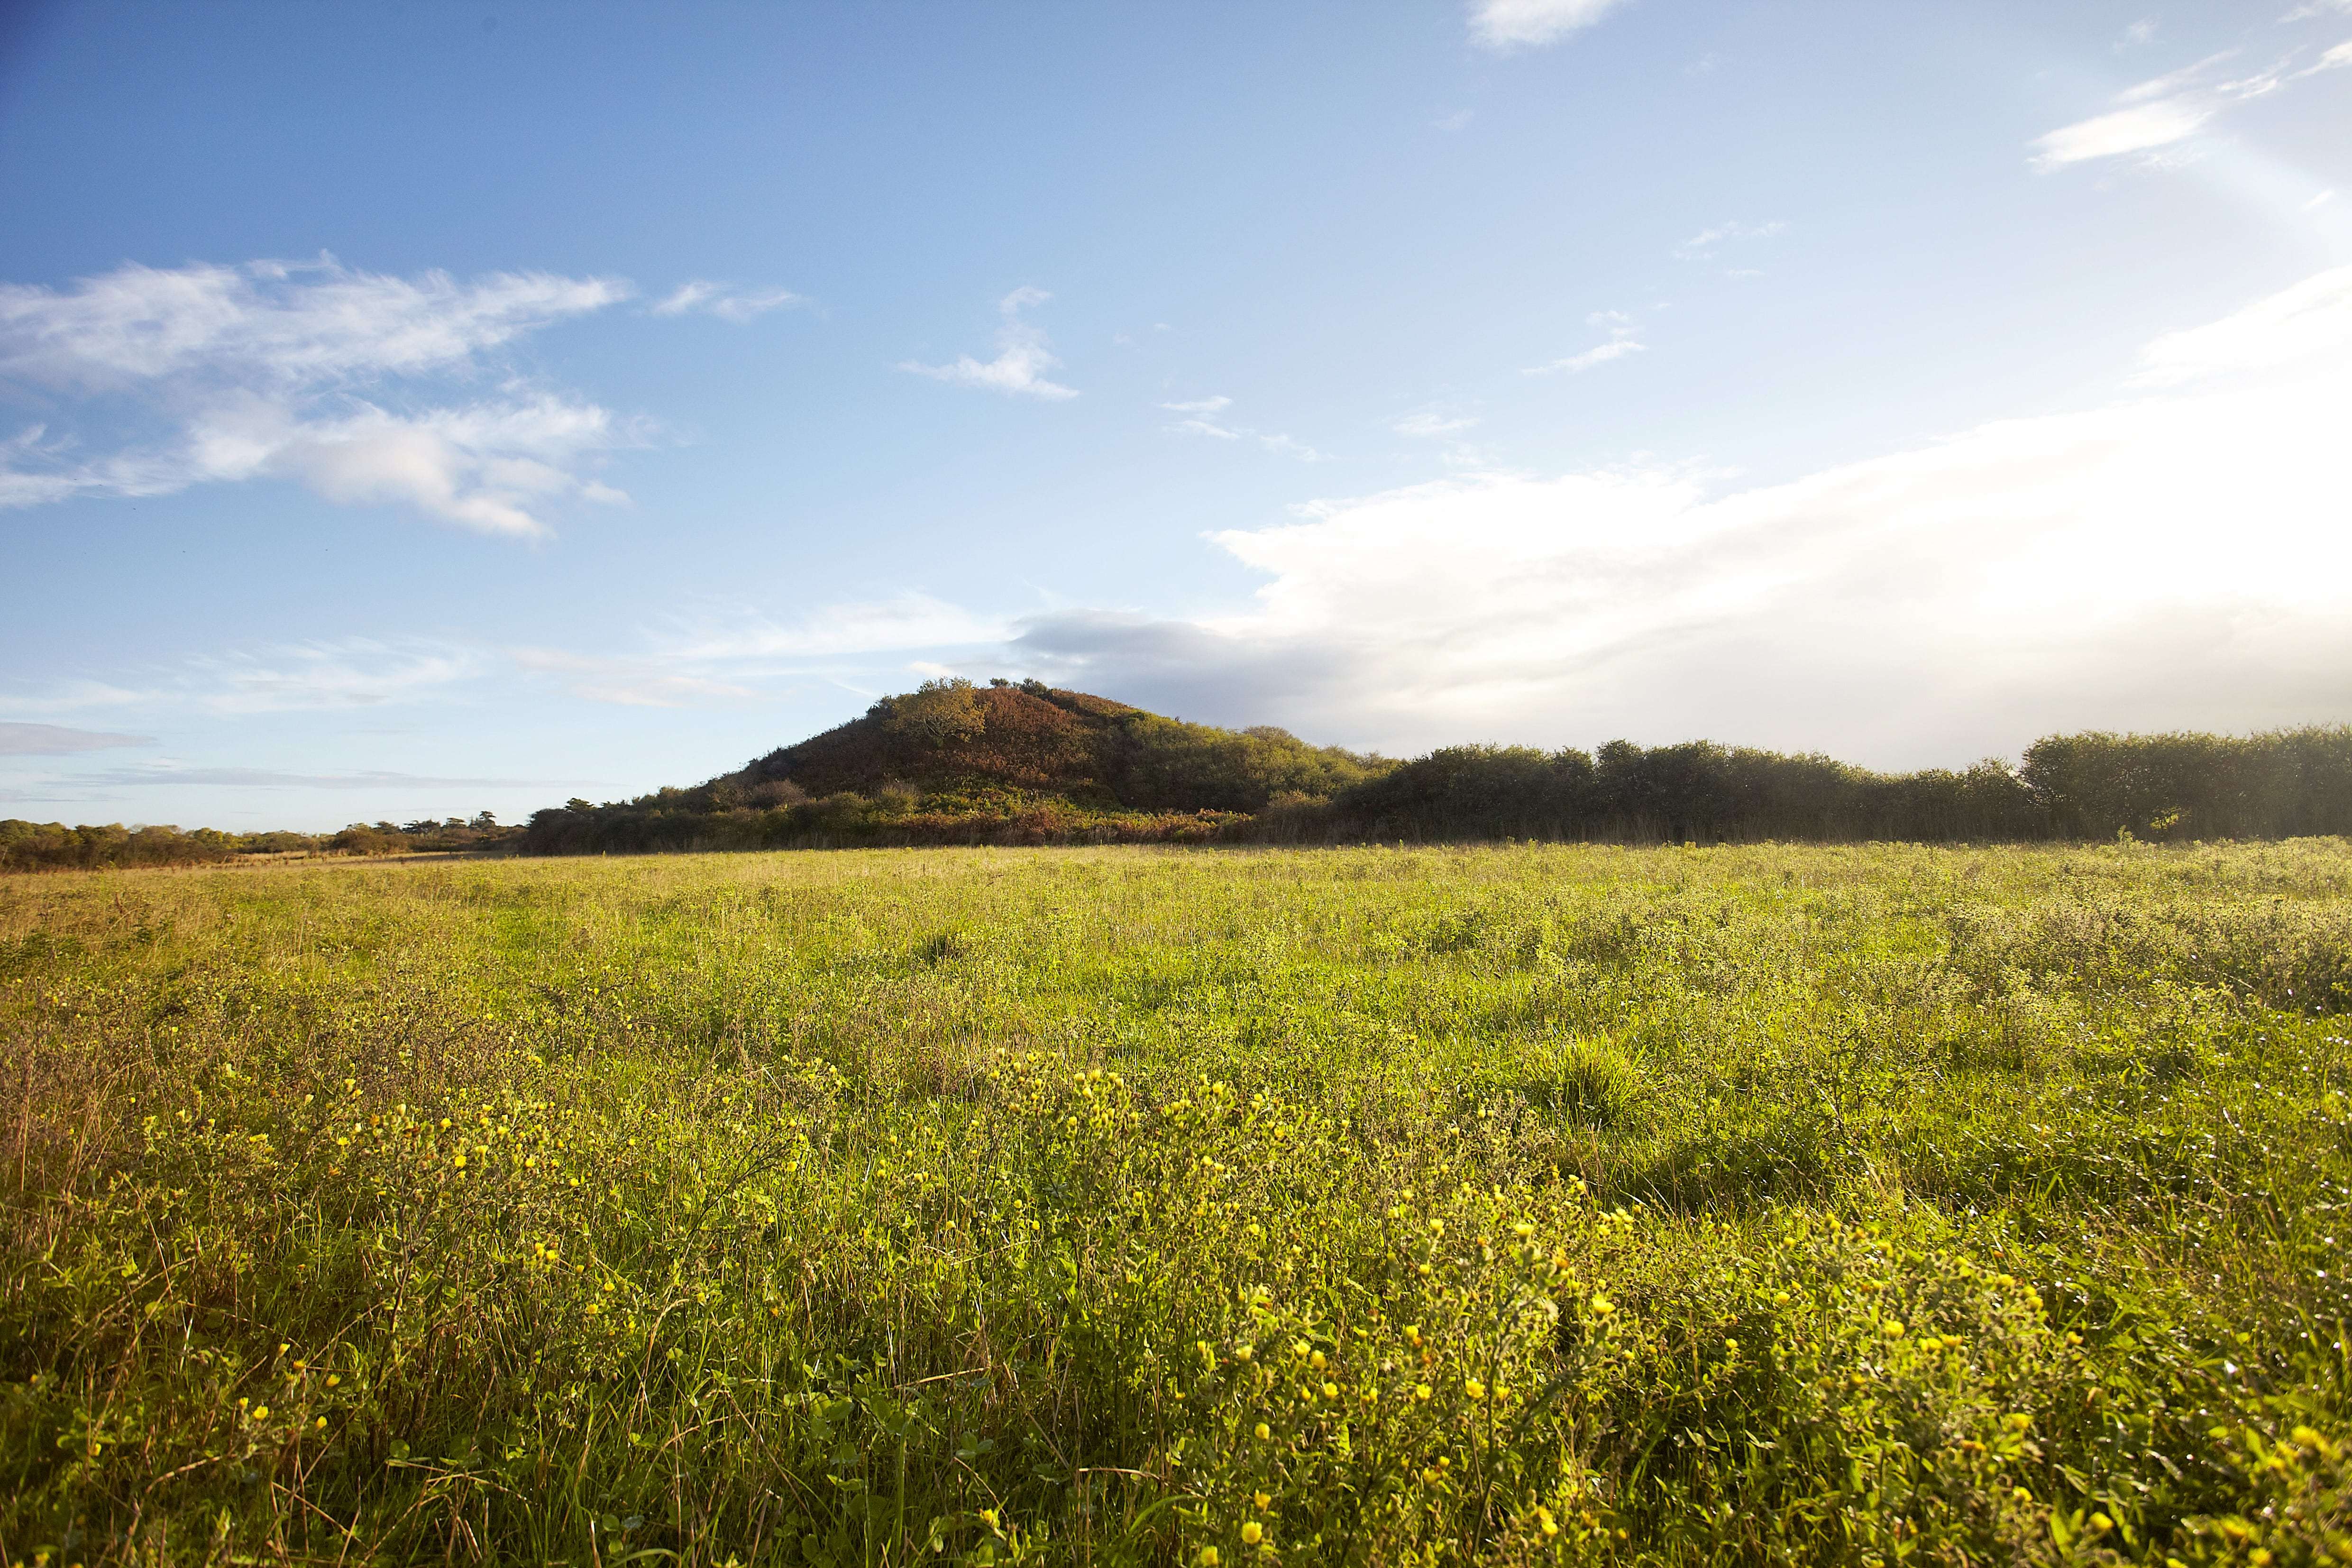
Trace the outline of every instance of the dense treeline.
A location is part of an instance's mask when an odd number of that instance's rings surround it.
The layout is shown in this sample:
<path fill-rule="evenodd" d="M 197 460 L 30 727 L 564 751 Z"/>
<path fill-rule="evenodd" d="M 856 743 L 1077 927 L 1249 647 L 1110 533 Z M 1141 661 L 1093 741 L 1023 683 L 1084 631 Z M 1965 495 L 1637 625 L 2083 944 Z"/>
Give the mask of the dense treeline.
<path fill-rule="evenodd" d="M 39 824 L 19 819 L 0 820 L 0 871 L 185 866 L 225 863 L 243 858 L 295 855 L 362 855 L 478 850 L 497 847 L 517 837 L 520 829 L 499 826 L 486 811 L 474 818 L 354 824 L 332 835 L 275 831 L 239 834 L 207 828 L 184 830 L 171 825 L 142 826 Z"/>
<path fill-rule="evenodd" d="M 1162 718 L 1101 699 L 1028 683 L 981 688 L 957 680 L 877 702 L 866 717 L 702 784 L 599 806 L 582 800 L 534 816 L 522 847 L 530 854 L 865 845 L 1544 839 L 1635 842 L 1843 841 L 2007 842 L 2119 837 L 2179 840 L 2352 834 L 2352 726 L 2313 727 L 2250 736 L 2077 734 L 2037 741 L 2016 767 L 1992 760 L 1964 769 L 1882 773 L 1830 759 L 1696 742 L 1650 748 L 1618 740 L 1591 752 L 1492 746 L 1447 747 L 1405 763 L 1307 745 L 1282 730 L 1223 731 Z"/>
<path fill-rule="evenodd" d="M 2178 839 L 2262 838 L 2352 834 L 2352 725 L 2304 727 L 2244 737 L 2191 733 L 2132 736 L 2095 733 L 2046 738 L 2028 749 L 2021 773 L 2046 811 L 2053 837 L 2104 839 L 2126 831 L 2139 837 Z"/>
<path fill-rule="evenodd" d="M 1444 749 L 1407 763 L 1314 810 L 1294 813 L 1288 826 L 1298 836 L 1427 839 L 1512 837 L 1618 841 L 1863 840 L 1991 841 L 2048 837 L 2048 814 L 2023 776 L 1995 761 L 1958 772 L 1880 774 L 1818 755 L 1792 755 L 1699 742 L 1647 749 L 1619 740 L 1589 753 L 1573 748 L 1548 753 L 1524 747 L 1468 746 Z"/>
<path fill-rule="evenodd" d="M 1266 830 L 1304 838 L 1539 838 L 1622 841 L 2010 841 L 2129 837 L 2168 840 L 2258 838 L 2352 833 L 2352 726 L 2311 727 L 2252 736 L 2086 734 L 2048 737 L 2030 746 L 2018 768 L 1990 760 L 1960 772 L 1874 773 L 1818 755 L 1791 755 L 1698 742 L 1650 749 L 1615 741 L 1592 752 L 1494 747 L 1451 747 L 1409 762 Z"/>
<path fill-rule="evenodd" d="M 1404 763 L 1287 824 L 1294 837 L 1460 838 L 1527 837 L 1622 841 L 2015 841 L 2128 837 L 2169 840 L 2281 837 L 2352 832 L 2352 726 L 2311 727 L 2252 736 L 2086 734 L 2048 737 L 2029 747 L 2017 769 L 1991 760 L 1959 772 L 1874 773 L 1816 755 L 1797 756 L 1699 742 L 1647 749 L 1616 741 L 1591 753 L 1497 747 L 1452 747 Z"/>
<path fill-rule="evenodd" d="M 777 805 L 698 809 L 676 789 L 599 807 L 583 801 L 535 814 L 521 846 L 525 854 L 627 853 L 811 847 L 1080 844 L 1205 843 L 1242 837 L 1254 821 L 1247 814 L 1210 810 L 1151 812 L 1091 806 L 1056 796 L 1006 791 L 925 795 L 898 787 L 868 795 L 851 791 Z"/>

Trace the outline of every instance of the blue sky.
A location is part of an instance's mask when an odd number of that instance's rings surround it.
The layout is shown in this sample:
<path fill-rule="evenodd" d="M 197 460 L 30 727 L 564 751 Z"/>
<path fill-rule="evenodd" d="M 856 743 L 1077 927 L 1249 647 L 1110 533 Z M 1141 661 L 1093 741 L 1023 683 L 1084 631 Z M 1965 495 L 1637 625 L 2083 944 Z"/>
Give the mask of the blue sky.
<path fill-rule="evenodd" d="M 0 815 L 251 827 L 528 810 L 705 778 L 938 673 L 1036 675 L 1192 717 L 1401 752 L 1462 739 L 1570 744 L 1711 737 L 1897 766 L 1968 763 L 2063 727 L 2251 729 L 2352 717 L 2352 5 L 1705 5 L 1672 0 L 1391 4 L 1121 6 L 68 5 L 9 11 L 0 58 Z"/>

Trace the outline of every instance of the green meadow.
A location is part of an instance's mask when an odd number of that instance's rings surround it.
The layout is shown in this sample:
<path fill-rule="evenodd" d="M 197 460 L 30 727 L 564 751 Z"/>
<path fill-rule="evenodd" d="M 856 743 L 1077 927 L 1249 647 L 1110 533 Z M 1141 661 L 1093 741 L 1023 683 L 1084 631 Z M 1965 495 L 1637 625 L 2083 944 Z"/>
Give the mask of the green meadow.
<path fill-rule="evenodd" d="M 2352 843 L 2234 846 L 904 850 L 50 874 L 0 882 L 0 1563 L 2351 1563 Z"/>

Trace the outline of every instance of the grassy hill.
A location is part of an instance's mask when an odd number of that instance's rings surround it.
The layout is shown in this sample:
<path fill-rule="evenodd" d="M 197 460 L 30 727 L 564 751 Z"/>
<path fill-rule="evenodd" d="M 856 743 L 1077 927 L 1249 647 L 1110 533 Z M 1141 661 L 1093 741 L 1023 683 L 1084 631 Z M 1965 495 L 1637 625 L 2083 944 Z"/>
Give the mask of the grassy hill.
<path fill-rule="evenodd" d="M 1194 842 L 1221 836 L 1268 809 L 1310 809 L 1393 768 L 1389 760 L 1307 743 L 1278 727 L 1234 731 L 1185 722 L 1100 697 L 1032 681 L 976 683 L 951 679 L 877 701 L 864 716 L 701 784 L 599 806 L 581 800 L 533 817 L 525 847 L 541 854 L 598 849 L 751 847 L 810 842 Z"/>

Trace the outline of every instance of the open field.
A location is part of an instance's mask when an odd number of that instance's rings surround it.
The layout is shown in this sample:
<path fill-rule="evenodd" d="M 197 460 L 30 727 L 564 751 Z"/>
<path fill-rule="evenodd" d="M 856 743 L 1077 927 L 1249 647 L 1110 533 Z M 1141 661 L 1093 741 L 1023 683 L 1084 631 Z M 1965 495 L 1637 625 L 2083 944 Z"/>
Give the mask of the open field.
<path fill-rule="evenodd" d="M 2319 839 L 2230 847 L 906 851 L 58 875 L 0 881 L 0 1562 L 689 1563 L 2352 1562 L 2352 1396 L 2344 1227 L 2352 1224 L 2352 844 Z"/>

